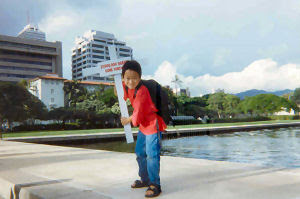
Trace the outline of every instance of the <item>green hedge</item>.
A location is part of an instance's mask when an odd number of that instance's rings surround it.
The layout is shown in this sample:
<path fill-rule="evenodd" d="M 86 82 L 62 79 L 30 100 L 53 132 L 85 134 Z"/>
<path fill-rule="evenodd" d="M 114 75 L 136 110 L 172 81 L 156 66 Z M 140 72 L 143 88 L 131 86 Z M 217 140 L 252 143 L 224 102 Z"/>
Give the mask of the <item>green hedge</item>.
<path fill-rule="evenodd" d="M 269 117 L 273 120 L 296 120 L 300 119 L 300 115 L 276 115 Z"/>
<path fill-rule="evenodd" d="M 202 121 L 200 120 L 193 119 L 195 120 L 188 119 L 190 120 L 173 120 L 173 125 L 183 125 L 198 124 L 202 124 Z"/>
<path fill-rule="evenodd" d="M 76 130 L 81 129 L 80 125 L 76 123 L 66 123 L 65 125 L 58 123 L 54 123 L 50 124 L 45 124 L 27 125 L 22 125 L 14 127 L 13 127 L 12 131 L 14 132 L 25 131 L 32 131 L 49 130 Z"/>
<path fill-rule="evenodd" d="M 210 123 L 226 123 L 243 122 L 247 122 L 264 121 L 271 120 L 271 118 L 270 117 L 258 116 L 259 117 L 255 117 L 239 118 L 215 118 L 211 119 Z"/>

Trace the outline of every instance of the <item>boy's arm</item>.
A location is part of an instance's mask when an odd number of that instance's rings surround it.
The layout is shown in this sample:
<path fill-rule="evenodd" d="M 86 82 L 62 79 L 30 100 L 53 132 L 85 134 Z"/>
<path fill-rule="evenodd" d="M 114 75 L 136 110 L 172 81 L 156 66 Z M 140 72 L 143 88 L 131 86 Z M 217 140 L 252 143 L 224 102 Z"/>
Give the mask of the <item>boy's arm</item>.
<path fill-rule="evenodd" d="M 124 126 L 127 124 L 132 122 L 132 116 L 128 117 L 129 118 L 125 117 L 121 117 L 121 124 Z M 119 96 L 117 94 L 117 91 L 115 85 L 114 86 L 114 92 L 115 96 Z M 125 92 L 124 90 L 124 100 L 126 100 L 128 98 L 126 93 Z"/>

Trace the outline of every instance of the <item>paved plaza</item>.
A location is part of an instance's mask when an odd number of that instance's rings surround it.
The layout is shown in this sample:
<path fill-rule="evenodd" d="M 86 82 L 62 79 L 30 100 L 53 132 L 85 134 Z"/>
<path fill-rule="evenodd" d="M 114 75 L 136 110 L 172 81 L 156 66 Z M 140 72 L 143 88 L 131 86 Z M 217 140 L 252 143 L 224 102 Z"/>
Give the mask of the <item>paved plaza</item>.
<path fill-rule="evenodd" d="M 74 148 L 17 142 L 7 141 L 0 141 L 0 195 L 4 198 L 37 199 L 53 199 L 57 198 L 68 199 L 94 198 L 101 199 L 133 199 L 144 198 L 145 189 L 132 190 L 129 185 L 137 178 L 137 166 L 135 154 Z M 159 198 L 164 199 L 201 198 L 212 199 L 300 199 L 300 169 L 268 168 L 253 165 L 219 161 L 163 156 L 161 160 L 161 173 L 162 193 Z"/>

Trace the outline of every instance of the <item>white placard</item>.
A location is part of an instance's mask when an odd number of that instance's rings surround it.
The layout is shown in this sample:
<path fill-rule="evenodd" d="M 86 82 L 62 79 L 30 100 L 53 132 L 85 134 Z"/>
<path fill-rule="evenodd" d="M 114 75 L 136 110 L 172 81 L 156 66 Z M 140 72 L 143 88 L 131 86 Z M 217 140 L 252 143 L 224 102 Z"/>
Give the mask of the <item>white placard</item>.
<path fill-rule="evenodd" d="M 84 69 L 82 72 L 83 74 L 83 76 L 90 76 L 98 74 L 101 76 L 99 77 L 104 77 L 113 75 L 117 74 L 121 74 L 122 70 L 122 67 L 126 61 L 131 60 L 131 58 L 129 57 L 125 57 L 119 59 L 111 60 L 103 62 L 99 62 L 96 67 Z"/>
<path fill-rule="evenodd" d="M 112 75 L 121 74 L 122 70 L 122 67 L 126 61 L 130 60 L 129 56 L 124 58 L 121 58 L 116 60 L 108 61 L 99 63 L 98 66 L 100 70 L 99 69 L 100 75 L 100 77 L 103 77 Z"/>

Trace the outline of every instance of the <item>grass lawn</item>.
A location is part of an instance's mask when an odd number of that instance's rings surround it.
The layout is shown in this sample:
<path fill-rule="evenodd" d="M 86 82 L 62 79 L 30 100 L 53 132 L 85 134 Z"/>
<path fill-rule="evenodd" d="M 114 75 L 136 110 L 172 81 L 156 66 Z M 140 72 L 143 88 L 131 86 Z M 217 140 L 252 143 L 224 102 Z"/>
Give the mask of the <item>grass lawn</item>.
<path fill-rule="evenodd" d="M 5 133 L 3 134 L 3 138 L 23 137 L 40 136 L 61 135 L 83 134 L 102 133 L 117 132 L 121 132 L 124 130 L 121 128 L 115 128 L 113 129 L 98 129 L 78 130 L 71 130 L 51 131 L 28 131 L 12 133 Z M 174 127 L 172 126 L 168 126 L 168 129 L 172 130 L 173 129 L 191 128 L 212 127 L 233 126 L 245 125 L 262 124 L 283 123 L 300 122 L 300 120 L 272 120 L 270 121 L 246 122 L 228 123 L 222 123 L 204 124 L 184 125 L 179 125 Z M 137 131 L 138 129 L 133 127 L 133 131 Z"/>

